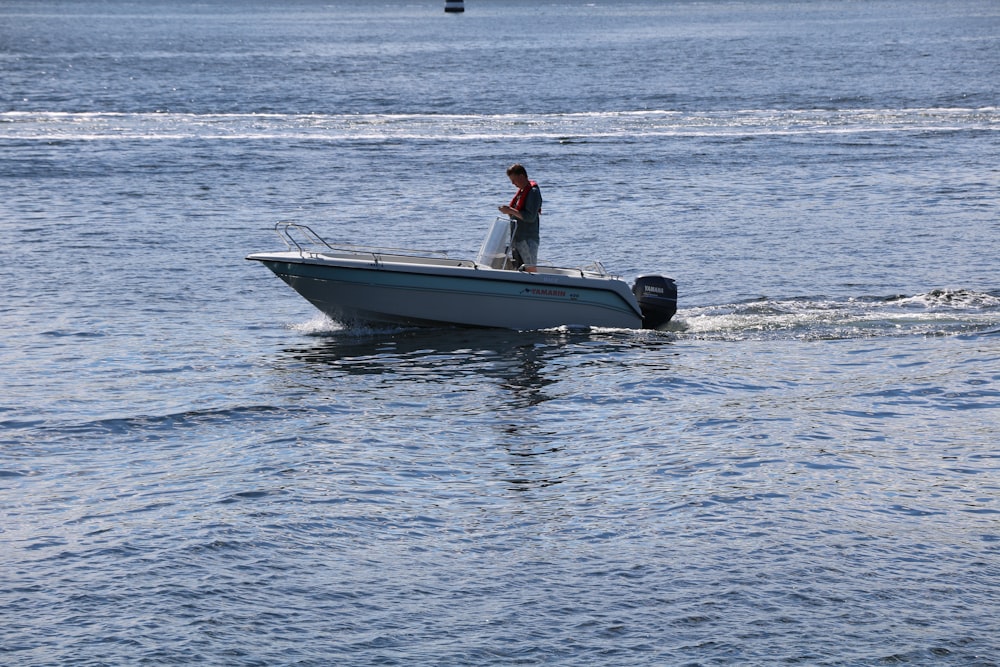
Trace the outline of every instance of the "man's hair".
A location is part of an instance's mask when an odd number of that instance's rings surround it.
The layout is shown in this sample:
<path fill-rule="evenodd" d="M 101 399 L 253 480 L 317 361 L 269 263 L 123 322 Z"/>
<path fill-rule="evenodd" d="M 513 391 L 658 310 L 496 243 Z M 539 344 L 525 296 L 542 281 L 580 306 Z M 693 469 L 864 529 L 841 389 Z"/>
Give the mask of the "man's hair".
<path fill-rule="evenodd" d="M 515 163 L 506 170 L 506 174 L 509 176 L 516 173 L 527 177 L 527 173 L 525 167 L 519 163 Z"/>

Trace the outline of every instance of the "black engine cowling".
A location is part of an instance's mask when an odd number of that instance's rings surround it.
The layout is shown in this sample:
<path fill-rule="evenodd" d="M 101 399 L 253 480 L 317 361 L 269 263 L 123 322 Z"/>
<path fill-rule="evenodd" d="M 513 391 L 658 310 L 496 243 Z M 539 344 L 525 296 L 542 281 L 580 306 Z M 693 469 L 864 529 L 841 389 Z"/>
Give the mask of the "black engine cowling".
<path fill-rule="evenodd" d="M 673 279 L 657 275 L 644 275 L 637 278 L 632 288 L 643 315 L 643 328 L 650 329 L 655 329 L 666 325 L 677 311 L 677 286 Z"/>

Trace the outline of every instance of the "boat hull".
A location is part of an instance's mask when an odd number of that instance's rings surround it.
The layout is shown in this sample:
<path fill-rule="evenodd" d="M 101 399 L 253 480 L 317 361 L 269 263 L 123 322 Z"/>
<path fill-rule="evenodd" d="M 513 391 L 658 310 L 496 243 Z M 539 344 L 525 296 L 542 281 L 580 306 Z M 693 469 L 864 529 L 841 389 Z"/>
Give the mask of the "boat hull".
<path fill-rule="evenodd" d="M 642 314 L 628 286 L 618 278 L 539 274 L 487 268 L 474 262 L 447 260 L 436 262 L 403 258 L 392 261 L 375 255 L 330 257 L 293 252 L 251 254 L 248 259 L 261 262 L 317 308 L 331 318 L 342 323 L 371 322 L 423 326 L 457 326 L 529 330 L 568 326 L 639 328 L 642 324 Z"/>

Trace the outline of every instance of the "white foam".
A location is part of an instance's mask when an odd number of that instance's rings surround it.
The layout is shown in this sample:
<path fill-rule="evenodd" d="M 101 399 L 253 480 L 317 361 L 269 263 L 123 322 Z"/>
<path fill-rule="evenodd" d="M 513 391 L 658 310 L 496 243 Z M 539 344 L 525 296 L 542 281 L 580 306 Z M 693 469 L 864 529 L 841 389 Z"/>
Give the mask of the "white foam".
<path fill-rule="evenodd" d="M 896 299 L 891 302 L 904 306 L 915 306 L 939 309 L 984 309 L 1000 307 L 1000 298 L 991 294 L 961 289 L 956 290 L 940 289 L 923 294 Z"/>
<path fill-rule="evenodd" d="M 304 335 L 319 335 L 337 332 L 344 330 L 344 326 L 321 313 L 317 313 L 313 318 L 305 322 L 291 324 L 289 327 L 291 330 Z"/>
<path fill-rule="evenodd" d="M 967 290 L 936 290 L 920 295 L 888 299 L 868 298 L 839 301 L 809 300 L 770 300 L 682 309 L 671 324 L 673 329 L 697 337 L 734 339 L 781 336 L 816 338 L 847 338 L 913 334 L 937 334 L 995 327 L 1000 323 L 1000 298 L 984 293 Z"/>
<path fill-rule="evenodd" d="M 237 114 L 136 113 L 0 112 L 0 138 L 37 140 L 166 139 L 247 140 L 283 139 L 288 140 L 361 141 L 410 140 L 475 141 L 527 138 L 575 141 L 673 136 L 719 136 L 723 137 L 844 134 L 883 132 L 938 132 L 968 130 L 1000 130 L 1000 110 L 991 107 L 976 109 L 876 109 L 726 110 L 699 112 L 657 110 L 539 114 Z"/>

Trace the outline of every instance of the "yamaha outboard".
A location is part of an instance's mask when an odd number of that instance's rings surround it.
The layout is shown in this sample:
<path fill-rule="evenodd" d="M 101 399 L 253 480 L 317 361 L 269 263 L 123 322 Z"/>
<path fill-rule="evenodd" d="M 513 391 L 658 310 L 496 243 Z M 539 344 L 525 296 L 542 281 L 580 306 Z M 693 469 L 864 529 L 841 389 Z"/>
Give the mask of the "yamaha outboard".
<path fill-rule="evenodd" d="M 667 324 L 676 312 L 677 308 L 677 286 L 673 279 L 657 275 L 644 275 L 637 278 L 632 288 L 643 315 L 643 329 L 655 329 Z"/>

